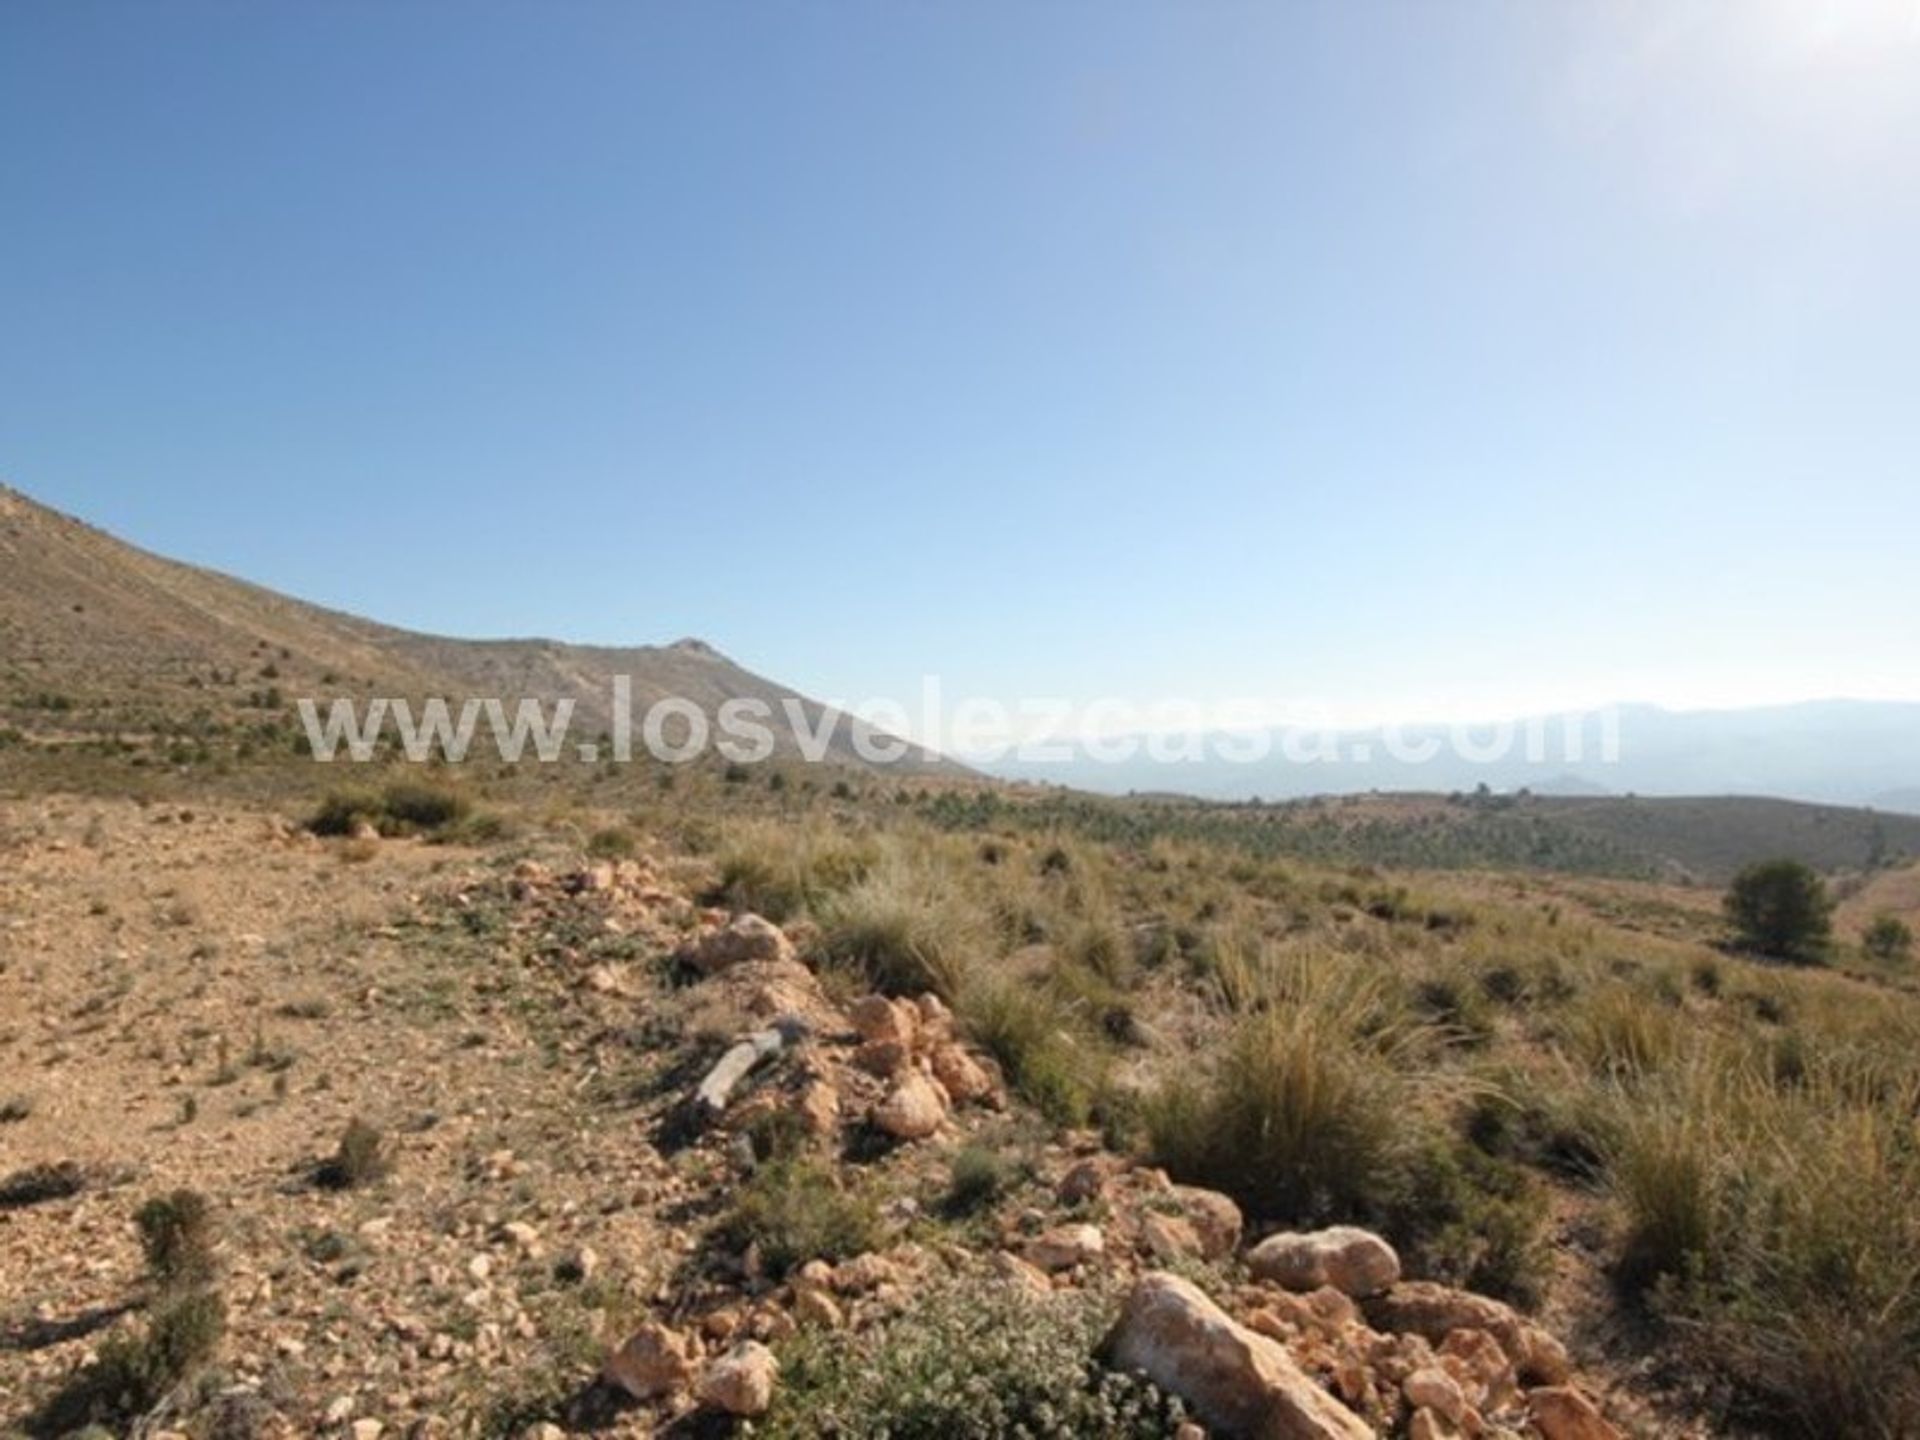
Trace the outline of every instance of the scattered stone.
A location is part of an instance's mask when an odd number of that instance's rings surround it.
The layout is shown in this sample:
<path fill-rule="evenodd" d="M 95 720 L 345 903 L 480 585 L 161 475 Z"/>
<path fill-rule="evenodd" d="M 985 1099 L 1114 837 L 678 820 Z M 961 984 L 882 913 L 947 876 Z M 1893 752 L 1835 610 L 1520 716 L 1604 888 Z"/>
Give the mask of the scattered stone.
<path fill-rule="evenodd" d="M 1495 1340 L 1523 1379 L 1545 1386 L 1560 1386 L 1570 1375 L 1568 1356 L 1559 1341 L 1500 1301 L 1429 1282 L 1401 1282 L 1365 1303 L 1369 1322 L 1377 1329 L 1394 1333 L 1413 1332 L 1438 1345 L 1458 1330 L 1483 1330 Z"/>
<path fill-rule="evenodd" d="M 1594 1402 L 1580 1391 L 1570 1386 L 1556 1385 L 1531 1390 L 1526 1397 L 1533 1422 L 1547 1440 L 1621 1440 L 1620 1432 L 1602 1416 Z"/>
<path fill-rule="evenodd" d="M 704 974 L 712 975 L 744 963 L 794 961 L 795 955 L 792 944 L 778 926 L 756 914 L 742 913 L 722 928 L 708 934 L 682 952 L 683 957 Z"/>
<path fill-rule="evenodd" d="M 947 1042 L 936 1047 L 929 1058 L 934 1077 L 957 1105 L 987 1099 L 993 1093 L 993 1081 L 984 1068 L 957 1043 Z"/>
<path fill-rule="evenodd" d="M 898 1082 L 873 1113 L 873 1122 L 882 1132 L 902 1140 L 917 1140 L 926 1138 L 936 1133 L 945 1117 L 945 1108 L 940 1094 L 931 1081 L 917 1071 L 911 1071 Z"/>
<path fill-rule="evenodd" d="M 917 1028 L 913 1010 L 884 996 L 875 994 L 863 997 L 855 1002 L 849 1010 L 849 1019 L 862 1040 L 868 1042 L 894 1042 L 911 1049 Z"/>
<path fill-rule="evenodd" d="M 989 1263 L 998 1277 L 1036 1296 L 1044 1296 L 1052 1293 L 1052 1285 L 1044 1271 L 1010 1251 L 995 1252 Z"/>
<path fill-rule="evenodd" d="M 792 1308 L 795 1319 L 802 1324 L 836 1330 L 844 1327 L 845 1317 L 839 1304 L 823 1290 L 808 1287 L 796 1291 Z"/>
<path fill-rule="evenodd" d="M 1053 1272 L 1069 1270 L 1101 1256 L 1105 1249 L 1105 1238 L 1099 1227 L 1089 1224 L 1072 1224 L 1053 1228 L 1034 1238 L 1026 1247 L 1026 1259 L 1042 1271 Z"/>
<path fill-rule="evenodd" d="M 899 1269 L 890 1261 L 879 1254 L 867 1253 L 843 1262 L 832 1270 L 830 1283 L 833 1289 L 842 1294 L 861 1294 L 898 1281 Z"/>
<path fill-rule="evenodd" d="M 1443 1369 L 1435 1366 L 1427 1366 L 1416 1370 L 1403 1381 L 1402 1390 L 1409 1404 L 1415 1407 L 1431 1409 L 1455 1425 L 1461 1422 L 1467 1407 L 1466 1398 L 1457 1381 Z"/>
<path fill-rule="evenodd" d="M 653 1399 L 679 1391 L 690 1382 L 693 1371 L 690 1348 L 685 1338 L 657 1322 L 648 1322 L 635 1331 L 606 1361 L 603 1370 L 605 1379 L 639 1400 Z"/>
<path fill-rule="evenodd" d="M 1111 1165 L 1102 1158 L 1081 1160 L 1068 1170 L 1056 1187 L 1056 1196 L 1063 1204 L 1074 1205 L 1087 1203 L 1099 1197 L 1105 1190 Z"/>
<path fill-rule="evenodd" d="M 1167 1272 L 1145 1274 L 1135 1285 L 1106 1347 L 1114 1367 L 1141 1371 L 1156 1384 L 1186 1401 L 1206 1425 L 1251 1440 L 1372 1440 L 1374 1430 L 1311 1379 L 1279 1343 L 1238 1325 L 1193 1284 Z"/>
<path fill-rule="evenodd" d="M 699 1385 L 698 1398 L 706 1406 L 734 1416 L 755 1417 L 764 1414 L 770 1407 L 778 1371 L 778 1363 L 772 1351 L 763 1344 L 751 1340 L 740 1343 L 708 1368 Z"/>
<path fill-rule="evenodd" d="M 1150 1253 L 1163 1262 L 1169 1262 L 1185 1257 L 1202 1257 L 1206 1247 L 1195 1226 L 1184 1217 L 1150 1212 L 1141 1221 L 1141 1238 Z"/>
<path fill-rule="evenodd" d="M 912 1052 L 904 1041 L 889 1038 L 866 1040 L 855 1053 L 854 1061 L 861 1068 L 877 1076 L 888 1078 L 899 1074 L 907 1068 L 912 1060 Z"/>
<path fill-rule="evenodd" d="M 1250 1270 L 1256 1277 L 1295 1291 L 1309 1291 L 1328 1285 L 1358 1299 L 1378 1294 L 1399 1280 L 1400 1262 L 1393 1248 L 1381 1237 L 1357 1227 L 1339 1226 L 1311 1233 L 1284 1232 L 1269 1237 L 1254 1247 L 1247 1257 Z"/>
<path fill-rule="evenodd" d="M 1241 1208 L 1229 1197 L 1218 1192 L 1193 1186 L 1178 1185 L 1173 1187 L 1171 1193 L 1183 1216 L 1188 1220 L 1200 1237 L 1205 1258 L 1221 1259 L 1234 1253 L 1240 1245 L 1244 1224 Z"/>

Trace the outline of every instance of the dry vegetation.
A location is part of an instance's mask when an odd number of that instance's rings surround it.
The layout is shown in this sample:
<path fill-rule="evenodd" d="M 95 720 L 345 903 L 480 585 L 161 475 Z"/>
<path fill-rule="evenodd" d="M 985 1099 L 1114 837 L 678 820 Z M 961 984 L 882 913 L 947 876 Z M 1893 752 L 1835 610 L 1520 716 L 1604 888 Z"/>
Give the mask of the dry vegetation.
<path fill-rule="evenodd" d="M 1735 952 L 1711 903 L 1635 885 L 1317 867 L 1182 833 L 1099 839 L 1043 807 L 966 825 L 938 801 L 856 778 L 771 785 L 694 771 L 609 808 L 457 786 L 378 786 L 297 804 L 298 827 L 245 812 L 50 798 L 5 807 L 4 1085 L 0 1422 L 45 1435 L 163 1407 L 186 1434 L 230 1435 L 236 1385 L 311 1434 L 372 1412 L 400 1426 L 429 1413 L 456 1433 L 520 1435 L 536 1422 L 601 1433 L 646 1433 L 580 1407 L 604 1338 L 646 1311 L 696 1317 L 747 1251 L 768 1280 L 898 1240 L 973 1245 L 1032 1214 L 1079 1135 L 1237 1199 L 1254 1228 L 1352 1220 L 1387 1234 L 1415 1273 L 1505 1298 L 1548 1319 L 1643 1434 L 1908 1435 L 1919 1415 L 1920 1012 L 1902 956 L 1866 953 L 1845 914 L 1830 965 L 1789 967 Z M 837 1000 L 869 992 L 942 995 L 1019 1102 L 929 1153 L 828 1154 L 771 1113 L 742 1129 L 747 1146 L 675 1140 L 676 1100 L 747 1021 L 675 958 L 695 902 L 777 918 Z M 769 1434 L 817 1434 L 883 1412 L 894 1434 L 965 1433 L 951 1397 L 990 1389 L 1018 1415 L 1080 1416 L 1050 1433 L 1164 1434 L 1170 1398 L 1100 1371 L 1090 1345 L 1117 1303 L 1095 1286 L 1039 1324 L 958 1273 L 850 1349 L 809 1330 L 779 1346 L 786 1371 Z M 564 907 L 530 919 L 510 877 L 529 858 L 576 868 L 591 854 L 648 867 L 674 895 L 654 920 L 613 927 Z M 396 1372 L 371 1359 L 393 1334 L 412 1361 Z M 512 1221 L 540 1234 L 532 1249 L 502 1237 Z"/>

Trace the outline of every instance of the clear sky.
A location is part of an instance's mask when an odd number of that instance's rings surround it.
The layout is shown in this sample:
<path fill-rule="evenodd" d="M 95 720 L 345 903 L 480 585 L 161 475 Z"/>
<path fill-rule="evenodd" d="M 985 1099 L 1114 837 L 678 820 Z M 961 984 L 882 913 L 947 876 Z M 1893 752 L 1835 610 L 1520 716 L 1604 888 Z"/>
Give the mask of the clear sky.
<path fill-rule="evenodd" d="M 1382 717 L 1507 712 L 1619 699 L 1700 705 L 1841 694 L 1920 696 L 1920 11 L 1913 0 L 1584 3 L 931 3 L 38 3 L 0 8 L 0 478 L 144 545 L 422 630 L 634 643 L 699 634 L 761 671 L 832 698 L 909 693 L 936 671 L 950 694 L 1317 699 Z"/>

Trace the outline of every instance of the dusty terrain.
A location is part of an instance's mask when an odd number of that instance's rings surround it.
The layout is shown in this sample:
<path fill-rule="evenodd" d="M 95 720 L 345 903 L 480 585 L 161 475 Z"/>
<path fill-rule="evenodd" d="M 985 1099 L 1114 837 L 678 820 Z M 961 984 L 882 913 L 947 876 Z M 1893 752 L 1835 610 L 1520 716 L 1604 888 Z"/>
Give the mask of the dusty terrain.
<path fill-rule="evenodd" d="M 645 1319 L 671 1326 L 708 1365 L 745 1335 L 780 1344 L 801 1324 L 872 1328 L 946 1275 L 991 1263 L 1013 1283 L 1108 1294 L 1160 1260 L 1222 1266 L 1212 1206 L 1169 1197 L 1166 1178 L 1106 1153 L 1097 1136 L 1048 1126 L 994 1082 L 969 1101 L 956 1081 L 924 1143 L 874 1134 L 876 1107 L 914 1071 L 857 1032 L 872 1018 L 792 959 L 753 959 L 706 978 L 661 968 L 663 959 L 723 919 L 687 899 L 689 862 L 663 855 L 589 864 L 563 842 L 538 840 L 484 852 L 410 841 L 321 841 L 268 812 L 49 798 L 0 809 L 4 916 L 0 937 L 0 1072 L 19 1115 L 0 1127 L 0 1173 L 77 1166 L 79 1191 L 0 1209 L 0 1425 L 36 1425 L 37 1408 L 114 1336 L 138 1332 L 146 1283 L 131 1215 L 145 1198 L 186 1186 L 210 1198 L 228 1332 L 212 1370 L 167 1397 L 140 1434 L 551 1434 L 539 1425 L 638 1437 L 665 1425 L 712 1429 L 717 1416 L 678 1388 L 644 1403 L 595 1379 L 611 1345 Z M 793 1113 L 827 1136 L 881 1203 L 879 1281 L 835 1271 L 812 1300 L 715 1238 L 754 1161 L 741 1143 L 771 1113 Z M 1398 1389 L 1426 1342 L 1381 1336 L 1274 1309 L 1289 1299 L 1216 1269 L 1194 1272 L 1383 1428 L 1423 1423 Z M 690 1090 L 727 1043 L 777 1017 L 801 1017 L 813 1038 L 710 1128 L 685 1126 Z M 958 1147 L 970 1136 L 1031 1165 L 1017 1197 L 962 1227 L 932 1223 Z M 318 1168 L 356 1117 L 384 1131 L 391 1172 L 345 1191 L 315 1183 Z M 1019 1258 L 1074 1244 L 1073 1222 L 1093 1222 L 1098 1252 L 1069 1257 L 1052 1283 Z M 1651 1413 L 1623 1390 L 1610 1402 L 1620 1419 Z M 1590 1368 L 1595 1393 L 1618 1386 Z"/>

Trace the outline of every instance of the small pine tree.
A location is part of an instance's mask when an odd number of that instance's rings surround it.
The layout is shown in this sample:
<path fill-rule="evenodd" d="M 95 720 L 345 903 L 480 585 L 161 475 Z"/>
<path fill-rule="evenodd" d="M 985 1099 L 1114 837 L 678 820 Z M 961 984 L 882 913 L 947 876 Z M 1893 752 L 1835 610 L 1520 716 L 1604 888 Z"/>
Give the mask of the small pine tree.
<path fill-rule="evenodd" d="M 1824 959 L 1831 931 L 1832 902 L 1820 877 L 1810 867 L 1796 860 L 1780 859 L 1753 863 L 1738 873 L 1725 899 L 1725 911 L 1741 946 L 1768 956 L 1806 962 Z"/>

